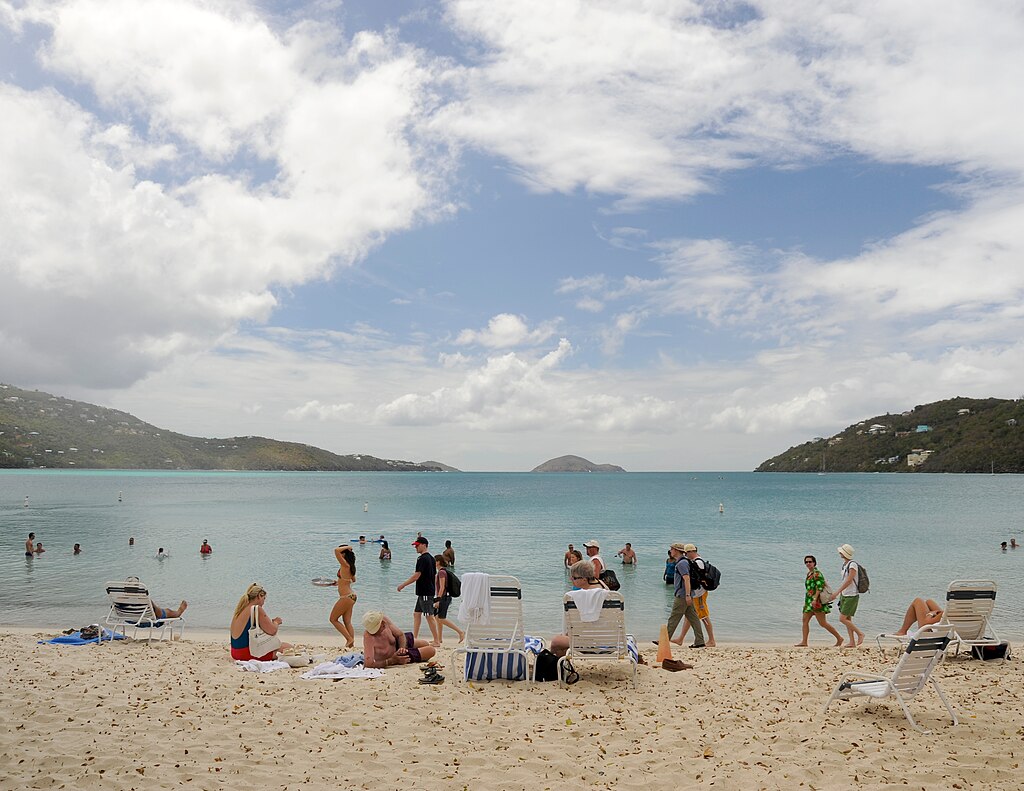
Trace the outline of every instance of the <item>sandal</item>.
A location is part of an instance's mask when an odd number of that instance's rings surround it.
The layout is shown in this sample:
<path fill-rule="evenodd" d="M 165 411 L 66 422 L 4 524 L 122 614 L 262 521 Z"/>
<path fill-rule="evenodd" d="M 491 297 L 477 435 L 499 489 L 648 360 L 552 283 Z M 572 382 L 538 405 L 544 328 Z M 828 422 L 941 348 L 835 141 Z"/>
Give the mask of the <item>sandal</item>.
<path fill-rule="evenodd" d="M 579 674 L 575 669 L 571 662 L 567 661 L 564 664 L 564 670 L 565 674 L 564 678 L 564 682 L 569 685 L 577 683 L 580 678 Z"/>
<path fill-rule="evenodd" d="M 443 684 L 445 680 L 444 676 L 435 672 L 425 675 L 425 678 L 420 679 L 418 683 L 422 685 L 436 685 Z"/>

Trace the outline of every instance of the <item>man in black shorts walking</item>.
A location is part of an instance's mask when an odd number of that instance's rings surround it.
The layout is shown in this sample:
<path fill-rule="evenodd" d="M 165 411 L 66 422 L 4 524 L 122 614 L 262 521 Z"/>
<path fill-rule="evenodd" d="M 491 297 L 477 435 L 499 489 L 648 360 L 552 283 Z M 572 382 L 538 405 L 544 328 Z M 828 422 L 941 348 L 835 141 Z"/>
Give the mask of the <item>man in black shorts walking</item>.
<path fill-rule="evenodd" d="M 414 609 L 413 630 L 412 635 L 417 639 L 422 617 L 425 616 L 433 639 L 429 645 L 436 646 L 441 645 L 440 629 L 434 611 L 434 604 L 436 567 L 435 562 L 428 549 L 429 545 L 428 539 L 420 536 L 412 543 L 418 554 L 415 571 L 411 577 L 396 588 L 400 592 L 406 587 L 415 582 L 416 604 Z"/>

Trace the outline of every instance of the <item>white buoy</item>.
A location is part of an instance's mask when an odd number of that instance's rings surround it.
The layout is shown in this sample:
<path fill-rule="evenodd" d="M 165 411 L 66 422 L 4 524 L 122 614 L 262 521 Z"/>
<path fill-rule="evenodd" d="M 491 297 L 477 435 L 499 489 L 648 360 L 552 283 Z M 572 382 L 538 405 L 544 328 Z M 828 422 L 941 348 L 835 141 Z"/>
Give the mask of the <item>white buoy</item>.
<path fill-rule="evenodd" d="M 368 512 L 368 502 L 364 502 L 364 513 L 367 512 Z"/>
<path fill-rule="evenodd" d="M 119 491 L 118 498 L 118 502 L 122 502 L 122 498 L 123 492 Z"/>
<path fill-rule="evenodd" d="M 722 514 L 724 514 L 724 504 L 722 503 L 720 503 L 719 509 L 719 513 Z"/>

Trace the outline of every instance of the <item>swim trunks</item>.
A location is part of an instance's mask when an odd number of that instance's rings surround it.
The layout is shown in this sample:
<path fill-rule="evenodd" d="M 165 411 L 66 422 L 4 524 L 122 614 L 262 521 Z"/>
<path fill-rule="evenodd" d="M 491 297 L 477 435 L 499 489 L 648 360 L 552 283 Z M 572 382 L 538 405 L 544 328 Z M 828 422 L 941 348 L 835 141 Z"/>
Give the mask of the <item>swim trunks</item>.
<path fill-rule="evenodd" d="M 692 599 L 693 604 L 698 618 L 703 619 L 709 617 L 709 612 L 707 604 L 707 592 L 699 596 Z"/>
<path fill-rule="evenodd" d="M 441 619 L 446 619 L 449 608 L 453 597 L 446 595 L 437 600 L 438 605 L 435 612 L 436 616 Z"/>
<path fill-rule="evenodd" d="M 859 595 L 854 596 L 841 596 L 839 602 L 839 610 L 841 615 L 852 618 L 856 613 L 859 603 Z"/>
<path fill-rule="evenodd" d="M 416 663 L 422 662 L 422 659 L 419 648 L 415 648 L 415 640 L 411 632 L 405 633 L 406 638 L 407 652 L 411 662 Z"/>
<path fill-rule="evenodd" d="M 414 613 L 419 612 L 432 617 L 435 614 L 433 604 L 433 595 L 417 595 L 416 602 L 414 609 Z"/>

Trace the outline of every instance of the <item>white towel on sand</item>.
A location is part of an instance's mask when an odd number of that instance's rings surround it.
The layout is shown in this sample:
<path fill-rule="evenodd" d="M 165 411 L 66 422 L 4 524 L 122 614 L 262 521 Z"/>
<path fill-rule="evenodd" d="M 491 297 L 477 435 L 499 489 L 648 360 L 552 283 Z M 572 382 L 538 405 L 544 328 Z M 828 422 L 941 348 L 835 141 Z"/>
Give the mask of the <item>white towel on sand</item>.
<path fill-rule="evenodd" d="M 320 664 L 300 676 L 304 679 L 340 679 L 363 678 L 378 678 L 384 676 L 384 671 L 380 669 L 367 669 L 361 664 L 354 666 L 348 666 L 344 664 L 333 662 Z"/>
<path fill-rule="evenodd" d="M 271 672 L 282 669 L 286 669 L 290 667 L 285 661 L 264 661 L 252 659 L 246 661 L 236 660 L 235 664 L 245 671 L 266 673 L 264 672 Z"/>
<path fill-rule="evenodd" d="M 489 574 L 476 572 L 470 572 L 463 575 L 461 579 L 461 600 L 458 613 L 458 620 L 466 624 L 488 625 L 490 621 L 490 591 Z"/>
<path fill-rule="evenodd" d="M 582 622 L 594 622 L 598 620 L 603 606 L 608 594 L 608 590 L 601 588 L 578 590 L 569 591 L 569 594 L 575 603 Z"/>

